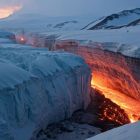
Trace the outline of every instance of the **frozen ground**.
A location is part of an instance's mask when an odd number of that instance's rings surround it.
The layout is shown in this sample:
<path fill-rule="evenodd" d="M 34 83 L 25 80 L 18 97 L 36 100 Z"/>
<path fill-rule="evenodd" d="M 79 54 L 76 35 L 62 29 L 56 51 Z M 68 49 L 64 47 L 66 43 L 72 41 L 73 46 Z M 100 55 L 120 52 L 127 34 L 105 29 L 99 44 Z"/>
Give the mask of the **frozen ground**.
<path fill-rule="evenodd" d="M 99 131 L 101 130 L 97 128 L 87 124 L 80 124 L 68 121 L 62 121 L 64 122 L 60 122 L 56 124 L 51 124 L 53 125 L 48 126 L 48 128 L 44 130 L 43 131 L 42 129 L 38 135 L 38 139 L 36 140 L 49 140 L 53 139 L 60 140 L 85 140 L 85 139 L 98 134 L 102 132 Z"/>

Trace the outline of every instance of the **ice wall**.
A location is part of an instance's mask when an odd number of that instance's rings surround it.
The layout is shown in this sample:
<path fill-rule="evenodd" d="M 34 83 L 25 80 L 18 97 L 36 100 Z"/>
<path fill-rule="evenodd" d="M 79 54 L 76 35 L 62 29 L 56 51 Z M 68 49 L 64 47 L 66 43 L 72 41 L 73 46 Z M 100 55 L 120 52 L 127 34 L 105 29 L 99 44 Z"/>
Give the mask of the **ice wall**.
<path fill-rule="evenodd" d="M 0 48 L 0 76 L 1 80 L 0 85 L 0 124 L 0 139 L 3 140 L 24 140 L 29 139 L 34 131 L 33 137 L 35 138 L 36 134 L 35 132 L 41 128 L 46 127 L 47 124 L 65 119 L 71 116 L 73 112 L 79 109 L 86 108 L 90 100 L 89 96 L 90 92 L 90 87 L 91 73 L 89 67 L 85 64 L 84 60 L 77 56 L 71 54 L 65 53 L 54 53 L 46 51 L 46 49 L 18 48 Z"/>

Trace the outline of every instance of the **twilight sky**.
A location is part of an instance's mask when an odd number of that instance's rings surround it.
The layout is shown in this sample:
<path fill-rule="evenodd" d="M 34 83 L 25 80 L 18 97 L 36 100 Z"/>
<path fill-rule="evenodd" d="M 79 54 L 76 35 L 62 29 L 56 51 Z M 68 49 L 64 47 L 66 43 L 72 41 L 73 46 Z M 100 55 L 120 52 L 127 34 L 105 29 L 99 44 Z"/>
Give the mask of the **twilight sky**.
<path fill-rule="evenodd" d="M 48 16 L 70 16 L 87 15 L 91 15 L 95 17 L 99 17 L 105 15 L 111 14 L 112 13 L 117 12 L 124 9 L 130 9 L 138 7 L 140 7 L 140 0 L 0 0 L 0 12 L 2 16 L 2 11 L 4 14 L 4 9 L 6 9 L 10 8 L 14 7 L 13 11 L 11 13 L 19 10 L 21 7 L 22 5 L 22 9 L 19 11 L 22 13 L 38 13 L 45 14 Z"/>

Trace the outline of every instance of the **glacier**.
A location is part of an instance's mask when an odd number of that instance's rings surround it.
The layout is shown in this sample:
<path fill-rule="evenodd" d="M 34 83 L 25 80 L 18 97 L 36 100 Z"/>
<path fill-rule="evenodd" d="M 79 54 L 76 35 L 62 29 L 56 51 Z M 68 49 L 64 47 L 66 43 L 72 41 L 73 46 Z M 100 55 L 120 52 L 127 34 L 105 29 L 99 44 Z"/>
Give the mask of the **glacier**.
<path fill-rule="evenodd" d="M 31 138 L 36 140 L 36 133 L 41 129 L 47 126 L 48 124 L 62 120 L 70 117 L 75 110 L 86 108 L 90 101 L 91 73 L 90 69 L 83 59 L 75 55 L 67 53 L 52 52 L 48 52 L 47 49 L 39 48 L 38 49 L 21 45 L 14 46 L 14 44 L 8 45 L 3 44 L 0 49 L 0 113 L 0 140 L 27 140 Z"/>

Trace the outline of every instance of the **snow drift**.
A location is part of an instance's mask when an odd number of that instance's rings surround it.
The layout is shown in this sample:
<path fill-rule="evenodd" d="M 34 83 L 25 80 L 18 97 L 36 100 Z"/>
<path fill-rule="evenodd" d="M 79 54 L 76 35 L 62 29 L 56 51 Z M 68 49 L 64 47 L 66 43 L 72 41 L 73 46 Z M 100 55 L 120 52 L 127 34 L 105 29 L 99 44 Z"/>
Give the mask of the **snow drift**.
<path fill-rule="evenodd" d="M 87 107 L 89 102 L 90 82 L 90 70 L 83 60 L 79 57 L 71 54 L 65 53 L 55 53 L 49 52 L 45 49 L 21 48 L 7 48 L 2 47 L 0 50 L 0 97 L 0 140 L 10 140 L 14 139 L 19 140 L 24 140 L 29 139 L 34 131 L 34 139 L 35 137 L 36 131 L 50 123 L 62 120 L 71 116 L 73 112 L 79 109 Z"/>
<path fill-rule="evenodd" d="M 136 122 L 138 123 L 128 124 L 118 128 L 113 129 L 109 131 L 103 133 L 91 138 L 87 139 L 88 140 L 107 140 L 111 139 L 116 140 L 127 140 L 125 139 L 134 140 L 139 140 L 140 138 L 140 133 L 139 135 L 140 127 L 140 122 Z"/>

